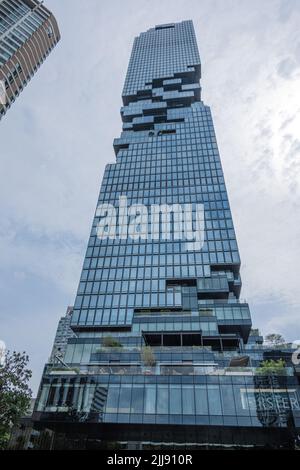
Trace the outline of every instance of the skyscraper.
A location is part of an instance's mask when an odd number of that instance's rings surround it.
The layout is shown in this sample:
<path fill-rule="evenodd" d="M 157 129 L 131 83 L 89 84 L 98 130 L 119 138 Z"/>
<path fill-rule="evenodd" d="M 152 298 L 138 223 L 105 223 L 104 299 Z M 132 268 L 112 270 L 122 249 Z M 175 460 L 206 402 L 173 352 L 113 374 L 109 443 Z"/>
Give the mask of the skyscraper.
<path fill-rule="evenodd" d="M 300 407 L 298 381 L 288 366 L 274 388 L 256 377 L 264 354 L 261 337 L 251 330 L 251 319 L 248 304 L 240 301 L 240 260 L 210 108 L 201 101 L 201 65 L 192 21 L 155 26 L 135 39 L 123 91 L 122 134 L 113 142 L 117 161 L 106 166 L 70 325 L 77 336 L 68 339 L 63 362 L 46 364 L 34 416 L 37 427 L 58 431 L 54 447 L 117 448 L 187 448 L 280 445 L 291 441 Z M 263 428 L 261 416 L 265 408 L 275 415 L 284 406 L 288 420 L 266 420 L 271 425 Z"/>
<path fill-rule="evenodd" d="M 60 39 L 60 35 L 57 23 L 52 13 L 37 0 L 0 0 L 0 120 L 36 72 L 39 67 Z"/>
<path fill-rule="evenodd" d="M 50 361 L 54 361 L 58 358 L 62 358 L 65 352 L 67 344 L 69 338 L 76 336 L 70 327 L 71 316 L 72 312 L 72 307 L 68 307 L 65 315 L 59 321 L 56 333 L 52 350 L 50 358 Z"/>

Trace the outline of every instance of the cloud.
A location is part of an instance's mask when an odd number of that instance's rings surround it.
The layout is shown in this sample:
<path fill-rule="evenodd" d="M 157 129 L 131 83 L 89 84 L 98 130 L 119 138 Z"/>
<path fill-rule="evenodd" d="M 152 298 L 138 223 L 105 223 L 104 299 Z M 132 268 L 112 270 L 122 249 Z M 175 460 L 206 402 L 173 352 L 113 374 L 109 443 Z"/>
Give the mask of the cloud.
<path fill-rule="evenodd" d="M 296 5 L 297 0 L 282 0 L 279 4 L 279 8 L 278 17 L 280 22 L 286 23 L 290 18 L 296 6 L 297 9 L 297 3 Z"/>
<path fill-rule="evenodd" d="M 278 65 L 277 67 L 277 71 L 279 76 L 285 79 L 291 79 L 294 72 L 299 66 L 295 60 L 289 57 L 286 58 L 281 60 Z"/>

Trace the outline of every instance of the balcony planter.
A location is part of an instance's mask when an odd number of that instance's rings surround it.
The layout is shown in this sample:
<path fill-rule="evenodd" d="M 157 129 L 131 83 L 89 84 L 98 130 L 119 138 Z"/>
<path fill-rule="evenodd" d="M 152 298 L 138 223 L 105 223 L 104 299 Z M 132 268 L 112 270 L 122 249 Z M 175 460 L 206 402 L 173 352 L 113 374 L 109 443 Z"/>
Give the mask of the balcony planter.
<path fill-rule="evenodd" d="M 152 349 L 150 346 L 143 346 L 141 352 L 141 359 L 145 366 L 149 366 L 152 367 L 156 365 L 156 359 Z"/>

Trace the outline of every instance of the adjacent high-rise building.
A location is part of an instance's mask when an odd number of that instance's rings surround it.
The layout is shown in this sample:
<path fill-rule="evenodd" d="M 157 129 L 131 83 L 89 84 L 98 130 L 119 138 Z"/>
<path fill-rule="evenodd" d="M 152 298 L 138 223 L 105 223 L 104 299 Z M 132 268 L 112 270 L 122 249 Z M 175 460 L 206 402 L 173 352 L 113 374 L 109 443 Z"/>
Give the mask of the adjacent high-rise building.
<path fill-rule="evenodd" d="M 60 39 L 60 34 L 57 23 L 53 15 L 40 1 L 34 0 L 0 0 L 0 120 L 15 100 L 26 85 L 31 79 L 48 55 Z"/>
<path fill-rule="evenodd" d="M 50 358 L 50 362 L 60 362 L 64 356 L 68 342 L 68 339 L 75 336 L 75 334 L 71 328 L 70 325 L 73 307 L 68 306 L 66 313 L 59 321 Z"/>
<path fill-rule="evenodd" d="M 210 108 L 201 101 L 201 65 L 192 21 L 155 26 L 135 39 L 124 87 L 122 112 L 123 132 L 113 143 L 117 161 L 106 166 L 70 324 L 76 336 L 68 338 L 62 362 L 46 364 L 39 392 L 34 418 L 37 427 L 56 431 L 53 448 L 206 448 L 266 446 L 293 446 L 299 425 L 299 384 L 292 365 L 290 351 L 271 351 L 265 348 L 258 333 L 251 329 L 251 318 L 248 304 L 241 301 L 240 258 Z M 285 359 L 285 366 L 278 362 L 276 372 L 264 360 L 269 357 Z"/>

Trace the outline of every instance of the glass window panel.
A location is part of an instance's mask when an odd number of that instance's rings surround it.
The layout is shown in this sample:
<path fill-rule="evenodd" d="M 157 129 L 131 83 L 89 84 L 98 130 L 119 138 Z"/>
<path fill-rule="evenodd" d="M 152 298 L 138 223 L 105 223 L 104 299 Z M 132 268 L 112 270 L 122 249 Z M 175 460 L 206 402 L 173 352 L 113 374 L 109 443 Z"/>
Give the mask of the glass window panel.
<path fill-rule="evenodd" d="M 182 394 L 183 414 L 195 414 L 194 390 L 194 387 L 191 385 L 192 386 L 187 385 L 182 387 Z"/>
<path fill-rule="evenodd" d="M 235 406 L 233 392 L 232 385 L 228 384 L 226 385 L 221 386 L 222 400 L 223 414 L 226 415 L 235 415 L 236 409 L 235 411 Z"/>
<path fill-rule="evenodd" d="M 77 344 L 75 348 L 74 354 L 73 357 L 73 363 L 80 363 L 81 361 L 82 354 L 83 350 L 83 344 Z"/>
<path fill-rule="evenodd" d="M 131 412 L 134 413 L 143 413 L 144 390 L 144 388 L 141 384 L 141 386 L 137 386 L 135 385 L 132 389 L 132 399 Z"/>
<path fill-rule="evenodd" d="M 249 405 L 251 409 L 252 408 L 251 404 L 254 404 L 254 415 L 256 412 L 255 397 L 253 393 L 247 392 L 246 388 L 240 388 L 240 386 L 236 385 L 233 386 L 233 387 L 236 410 L 236 413 L 238 416 L 249 415 Z"/>
<path fill-rule="evenodd" d="M 168 386 L 166 385 L 158 385 L 157 388 L 157 414 L 168 414 L 168 403 L 169 399 Z"/>
<path fill-rule="evenodd" d="M 147 414 L 153 414 L 155 413 L 156 401 L 156 386 L 154 385 L 147 385 L 145 389 L 145 395 L 144 412 Z"/>
<path fill-rule="evenodd" d="M 91 353 L 92 345 L 93 344 L 84 344 L 82 357 L 81 362 L 89 362 Z"/>
<path fill-rule="evenodd" d="M 119 413 L 129 413 L 130 411 L 131 397 L 131 385 L 123 384 L 120 389 L 119 406 Z"/>
<path fill-rule="evenodd" d="M 106 405 L 106 413 L 116 413 L 118 409 L 118 405 L 119 393 L 120 388 L 119 385 L 110 385 L 109 387 Z"/>
<path fill-rule="evenodd" d="M 208 413 L 208 405 L 207 392 L 207 388 L 204 384 L 203 386 L 195 386 L 195 398 L 196 410 L 196 414 L 203 415 L 207 415 Z"/>
<path fill-rule="evenodd" d="M 170 414 L 182 414 L 182 391 L 180 386 L 171 385 L 170 392 Z"/>
<path fill-rule="evenodd" d="M 64 360 L 66 363 L 70 363 L 73 362 L 72 360 L 75 347 L 75 345 L 73 344 L 68 344 L 67 346 L 66 353 L 64 359 Z"/>
<path fill-rule="evenodd" d="M 209 414 L 212 415 L 222 415 L 221 400 L 219 386 L 217 385 L 209 385 L 207 386 L 208 390 L 208 394 Z"/>

